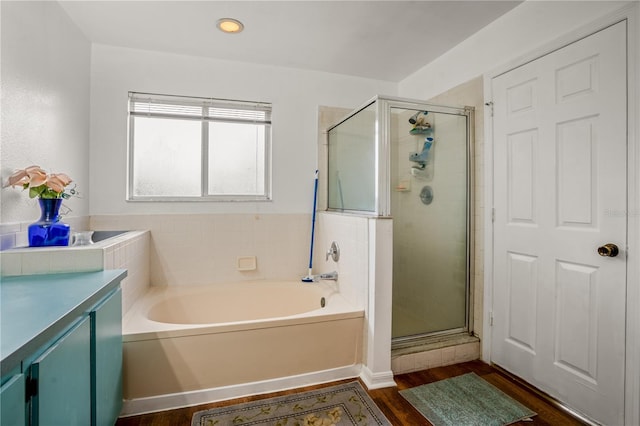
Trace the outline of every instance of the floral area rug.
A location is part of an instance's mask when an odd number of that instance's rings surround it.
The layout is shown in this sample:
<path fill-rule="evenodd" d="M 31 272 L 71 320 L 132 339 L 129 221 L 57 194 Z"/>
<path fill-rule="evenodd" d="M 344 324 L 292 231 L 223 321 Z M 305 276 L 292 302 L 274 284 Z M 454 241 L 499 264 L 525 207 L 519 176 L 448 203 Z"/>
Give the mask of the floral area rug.
<path fill-rule="evenodd" d="M 392 426 L 358 382 L 354 382 L 329 387 L 307 392 L 277 397 L 224 407 L 196 412 L 192 419 L 192 426 L 262 425 L 267 426 L 306 426 L 379 425 Z"/>

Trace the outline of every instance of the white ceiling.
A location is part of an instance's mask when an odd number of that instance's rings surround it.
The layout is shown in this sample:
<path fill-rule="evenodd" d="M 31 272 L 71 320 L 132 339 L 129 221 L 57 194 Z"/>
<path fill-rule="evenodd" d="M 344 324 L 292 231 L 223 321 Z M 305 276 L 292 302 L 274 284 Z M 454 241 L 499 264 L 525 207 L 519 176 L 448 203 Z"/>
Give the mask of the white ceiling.
<path fill-rule="evenodd" d="M 66 12 L 92 42 L 111 45 L 208 57 L 220 59 L 322 71 L 397 82 L 416 71 L 520 3 L 522 1 L 453 1 L 329 1 L 148 1 L 59 1 Z M 236 34 L 224 34 L 215 28 L 216 21 L 223 17 L 233 17 L 245 24 L 244 32 Z"/>

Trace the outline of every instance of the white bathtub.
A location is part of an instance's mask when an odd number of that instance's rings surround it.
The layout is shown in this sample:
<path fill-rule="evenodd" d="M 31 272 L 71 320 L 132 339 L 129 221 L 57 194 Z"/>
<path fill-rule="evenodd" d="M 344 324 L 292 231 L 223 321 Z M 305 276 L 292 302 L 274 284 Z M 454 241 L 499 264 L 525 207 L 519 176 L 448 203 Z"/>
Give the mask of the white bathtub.
<path fill-rule="evenodd" d="M 125 402 L 122 415 L 130 415 L 266 392 L 357 376 L 362 362 L 362 344 L 364 311 L 352 308 L 330 284 L 318 283 L 256 281 L 202 286 L 153 287 L 126 313 L 123 323 L 124 359 L 123 386 Z M 323 297 L 325 306 L 321 307 Z"/>

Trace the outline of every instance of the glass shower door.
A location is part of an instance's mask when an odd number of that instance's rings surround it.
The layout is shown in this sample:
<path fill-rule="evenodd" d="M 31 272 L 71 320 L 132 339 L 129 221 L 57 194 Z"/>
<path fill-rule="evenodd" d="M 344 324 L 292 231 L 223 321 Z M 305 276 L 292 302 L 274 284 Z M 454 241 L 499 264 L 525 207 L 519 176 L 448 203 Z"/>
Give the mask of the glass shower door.
<path fill-rule="evenodd" d="M 468 288 L 469 264 L 468 235 L 469 223 L 468 208 L 469 178 L 467 133 L 468 117 L 464 115 L 391 107 L 389 131 L 390 138 L 391 212 L 393 219 L 393 291 L 392 334 L 394 341 L 410 339 L 422 336 L 466 330 L 468 326 Z"/>
<path fill-rule="evenodd" d="M 471 132 L 472 109 L 429 104 L 419 101 L 378 96 L 361 108 L 356 110 L 334 126 L 328 129 L 328 210 L 378 217 L 391 217 L 393 221 L 392 333 L 393 342 L 409 342 L 427 336 L 456 333 L 470 330 L 470 290 L 472 233 L 471 218 Z"/>
<path fill-rule="evenodd" d="M 372 103 L 355 114 L 345 121 L 329 130 L 329 139 L 328 184 L 329 188 L 328 199 L 328 208 L 334 210 L 345 211 L 376 212 L 376 170 L 375 166 L 376 160 L 376 103 Z"/>

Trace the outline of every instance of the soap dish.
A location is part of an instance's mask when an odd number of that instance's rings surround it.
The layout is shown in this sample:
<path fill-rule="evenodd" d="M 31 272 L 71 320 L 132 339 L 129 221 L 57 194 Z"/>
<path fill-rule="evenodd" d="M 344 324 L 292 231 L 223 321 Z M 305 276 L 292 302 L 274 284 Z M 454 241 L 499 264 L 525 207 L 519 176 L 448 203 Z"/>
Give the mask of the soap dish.
<path fill-rule="evenodd" d="M 240 271 L 251 271 L 256 270 L 257 264 L 256 256 L 239 256 L 241 257 L 237 257 L 237 270 Z"/>

